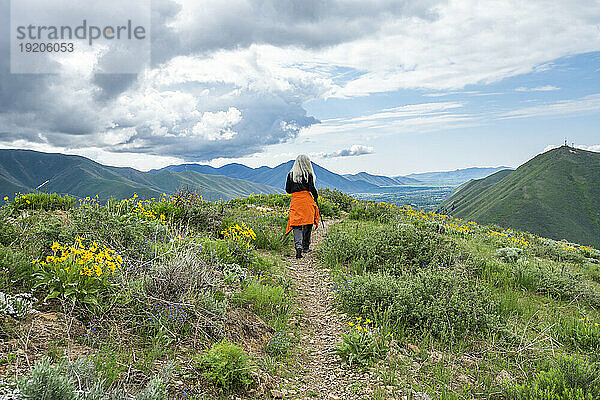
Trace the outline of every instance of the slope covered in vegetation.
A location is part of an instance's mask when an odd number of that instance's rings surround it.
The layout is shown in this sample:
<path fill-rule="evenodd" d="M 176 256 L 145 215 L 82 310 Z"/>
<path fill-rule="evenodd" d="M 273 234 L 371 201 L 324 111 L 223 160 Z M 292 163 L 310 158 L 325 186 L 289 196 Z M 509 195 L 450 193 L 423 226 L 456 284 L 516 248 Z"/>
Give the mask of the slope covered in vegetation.
<path fill-rule="evenodd" d="M 480 223 L 493 223 L 503 226 L 532 232 L 559 240 L 563 239 L 599 247 L 600 241 L 600 153 L 563 146 L 537 156 L 510 173 L 502 171 L 483 179 L 466 184 L 442 204 L 440 212 L 449 213 L 457 217 L 476 221 Z"/>
<path fill-rule="evenodd" d="M 361 354 L 364 359 L 378 359 L 377 344 L 390 337 L 408 351 L 403 357 L 385 358 L 385 369 L 396 371 L 395 378 L 416 391 L 425 392 L 434 398 L 452 399 L 467 398 L 538 399 L 595 399 L 600 395 L 598 356 L 600 352 L 600 252 L 590 247 L 552 241 L 528 233 L 481 225 L 444 215 L 381 203 L 377 204 L 354 202 L 347 207 L 349 219 L 330 229 L 322 249 L 321 257 L 336 279 L 337 301 L 340 309 L 355 318 L 353 331 L 345 337 L 340 352 L 348 358 L 353 353 Z M 364 352 L 351 350 L 357 342 Z M 366 327 L 363 321 L 374 321 Z"/>
<path fill-rule="evenodd" d="M 339 192 L 323 190 L 320 197 L 321 212 L 328 220 L 326 235 L 313 256 L 292 262 L 290 238 L 283 238 L 289 195 L 260 195 L 223 202 L 205 202 L 195 193 L 186 192 L 152 201 L 133 198 L 105 203 L 40 193 L 12 197 L 0 210 L 0 311 L 2 315 L 0 350 L 0 387 L 20 388 L 22 398 L 39 398 L 40 392 L 58 399 L 306 398 L 535 399 L 596 399 L 600 393 L 597 368 L 600 349 L 600 252 L 592 248 L 549 240 L 531 234 L 480 225 L 443 215 L 382 203 L 363 203 Z M 338 311 L 328 309 L 332 297 Z"/>

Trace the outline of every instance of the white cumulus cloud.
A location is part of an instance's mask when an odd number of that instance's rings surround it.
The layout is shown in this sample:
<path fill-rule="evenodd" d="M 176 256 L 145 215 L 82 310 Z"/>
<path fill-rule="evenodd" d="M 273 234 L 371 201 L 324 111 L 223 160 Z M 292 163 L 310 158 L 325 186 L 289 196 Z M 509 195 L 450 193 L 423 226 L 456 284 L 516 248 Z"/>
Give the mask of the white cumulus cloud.
<path fill-rule="evenodd" d="M 192 129 L 193 134 L 202 136 L 207 139 L 212 141 L 217 140 L 228 140 L 234 137 L 238 133 L 230 129 L 235 125 L 239 123 L 242 119 L 242 113 L 234 107 L 229 107 L 228 111 L 210 112 L 204 112 L 200 121 Z"/>

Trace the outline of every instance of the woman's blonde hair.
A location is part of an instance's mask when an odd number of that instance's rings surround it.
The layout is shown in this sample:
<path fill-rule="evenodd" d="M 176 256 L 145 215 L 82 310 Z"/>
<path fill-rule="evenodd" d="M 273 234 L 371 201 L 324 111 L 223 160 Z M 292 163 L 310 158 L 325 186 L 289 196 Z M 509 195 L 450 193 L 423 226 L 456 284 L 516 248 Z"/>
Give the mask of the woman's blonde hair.
<path fill-rule="evenodd" d="M 304 181 L 302 180 L 308 181 L 311 175 L 314 183 L 316 181 L 316 177 L 310 160 L 307 155 L 301 154 L 296 159 L 291 170 L 292 174 L 292 180 L 297 183 Z"/>

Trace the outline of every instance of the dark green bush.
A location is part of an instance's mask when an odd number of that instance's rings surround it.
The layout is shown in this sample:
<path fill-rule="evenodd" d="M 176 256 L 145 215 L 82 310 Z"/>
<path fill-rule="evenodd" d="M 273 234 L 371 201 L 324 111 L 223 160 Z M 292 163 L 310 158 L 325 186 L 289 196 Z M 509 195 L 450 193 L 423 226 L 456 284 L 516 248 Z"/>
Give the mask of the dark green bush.
<path fill-rule="evenodd" d="M 342 211 L 348 212 L 352 209 L 352 205 L 355 200 L 351 196 L 340 191 L 336 189 L 322 188 L 324 189 L 319 189 L 319 197 L 323 198 L 328 200 L 335 205 Z"/>
<path fill-rule="evenodd" d="M 318 201 L 318 205 L 321 218 L 325 217 L 330 218 L 339 218 L 341 214 L 340 209 L 337 205 L 326 198 L 322 198 L 320 197 Z"/>
<path fill-rule="evenodd" d="M 128 214 L 121 216 L 109 212 L 106 207 L 84 204 L 76 209 L 73 213 L 73 230 L 81 237 L 94 240 L 120 252 L 125 255 L 138 259 L 143 251 L 139 250 L 145 243 L 168 240 L 166 228 L 157 221 L 146 220 L 135 214 Z"/>
<path fill-rule="evenodd" d="M 287 194 L 270 194 L 268 195 L 255 195 L 247 197 L 233 199 L 229 203 L 234 206 L 239 205 L 247 204 L 251 204 L 261 206 L 283 208 L 289 207 L 291 200 L 291 196 Z"/>
<path fill-rule="evenodd" d="M 539 239 L 537 240 L 532 240 L 533 243 L 529 250 L 537 257 L 547 258 L 556 261 L 563 262 L 565 261 L 583 264 L 586 260 L 586 256 L 581 252 L 560 246 L 560 242 Z"/>
<path fill-rule="evenodd" d="M 392 225 L 387 224 L 377 225 L 366 223 L 345 223 L 329 229 L 322 250 L 323 259 L 330 265 L 343 264 L 350 264 L 356 272 L 369 271 L 385 271 L 395 275 L 399 275 L 408 270 L 416 270 L 438 266 L 450 266 L 455 264 L 456 257 L 460 252 L 457 247 L 450 239 L 433 232 L 416 228 L 410 224 Z"/>
<path fill-rule="evenodd" d="M 505 395 L 508 400 L 595 400 L 600 399 L 600 365 L 597 363 L 589 364 L 580 359 L 572 357 L 566 357 L 558 360 L 557 365 L 551 367 L 544 371 L 539 372 L 531 381 L 518 385 L 509 386 L 505 390 Z"/>
<path fill-rule="evenodd" d="M 8 245 L 17 240 L 18 236 L 16 226 L 6 220 L 6 216 L 3 208 L 0 212 L 0 245 Z"/>
<path fill-rule="evenodd" d="M 35 282 L 33 278 L 33 271 L 34 269 L 30 259 L 27 258 L 24 254 L 16 252 L 10 248 L 0 245 L 0 291 L 8 292 L 8 293 L 21 287 L 27 291 L 32 288 Z"/>
<path fill-rule="evenodd" d="M 218 208 L 214 203 L 208 202 L 187 202 L 174 200 L 170 202 L 151 202 L 145 207 L 152 211 L 160 218 L 162 214 L 167 222 L 180 222 L 194 227 L 202 231 L 215 232 L 217 227 L 221 222 L 221 216 L 219 215 Z"/>
<path fill-rule="evenodd" d="M 73 226 L 69 224 L 65 224 L 63 220 L 54 217 L 50 215 L 45 215 L 43 216 L 36 216 L 37 221 L 30 221 L 32 222 L 28 230 L 27 235 L 30 240 L 28 243 L 31 252 L 37 256 L 43 255 L 41 256 L 49 255 L 48 251 L 54 242 L 67 243 L 73 243 L 76 236 L 73 229 Z"/>
<path fill-rule="evenodd" d="M 243 389 L 249 387 L 253 382 L 253 378 L 252 373 L 253 367 L 248 356 L 242 348 L 224 339 L 214 344 L 208 350 L 196 359 L 197 362 L 196 367 L 202 371 L 205 378 L 217 387 L 221 387 L 227 391 Z"/>
<path fill-rule="evenodd" d="M 357 201 L 353 201 L 351 209 L 349 213 L 349 218 L 353 220 L 368 221 L 375 221 L 383 223 L 398 220 L 398 214 L 396 210 L 386 203 L 363 202 Z"/>
<path fill-rule="evenodd" d="M 483 331 L 493 326 L 497 321 L 497 314 L 494 306 L 489 299 L 489 295 L 485 290 L 471 282 L 467 277 L 448 271 L 440 270 L 396 277 L 384 274 L 367 274 L 355 277 L 349 282 L 344 290 L 339 290 L 337 299 L 343 310 L 353 315 L 379 318 L 389 318 L 401 332 L 411 332 L 430 335 L 443 341 L 451 342 L 470 334 Z"/>
<path fill-rule="evenodd" d="M 269 250 L 281 250 L 288 246 L 290 242 L 289 238 L 284 237 L 285 228 L 287 223 L 287 218 L 282 215 L 271 215 L 249 216 L 244 218 L 246 225 L 252 229 L 255 233 L 256 237 L 251 243 L 257 248 Z"/>

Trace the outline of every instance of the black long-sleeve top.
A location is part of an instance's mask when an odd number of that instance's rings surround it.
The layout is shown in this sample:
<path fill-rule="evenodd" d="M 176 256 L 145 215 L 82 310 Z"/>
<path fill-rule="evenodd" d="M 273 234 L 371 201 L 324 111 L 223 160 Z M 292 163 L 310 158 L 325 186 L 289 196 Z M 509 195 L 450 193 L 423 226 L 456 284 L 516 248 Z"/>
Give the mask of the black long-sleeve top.
<path fill-rule="evenodd" d="M 313 177 L 309 176 L 308 182 L 303 179 L 303 181 L 299 183 L 293 181 L 291 170 L 287 175 L 286 186 L 286 192 L 291 194 L 292 193 L 302 191 L 309 191 L 312 195 L 316 203 L 318 198 L 318 193 L 316 189 L 314 184 Z"/>

